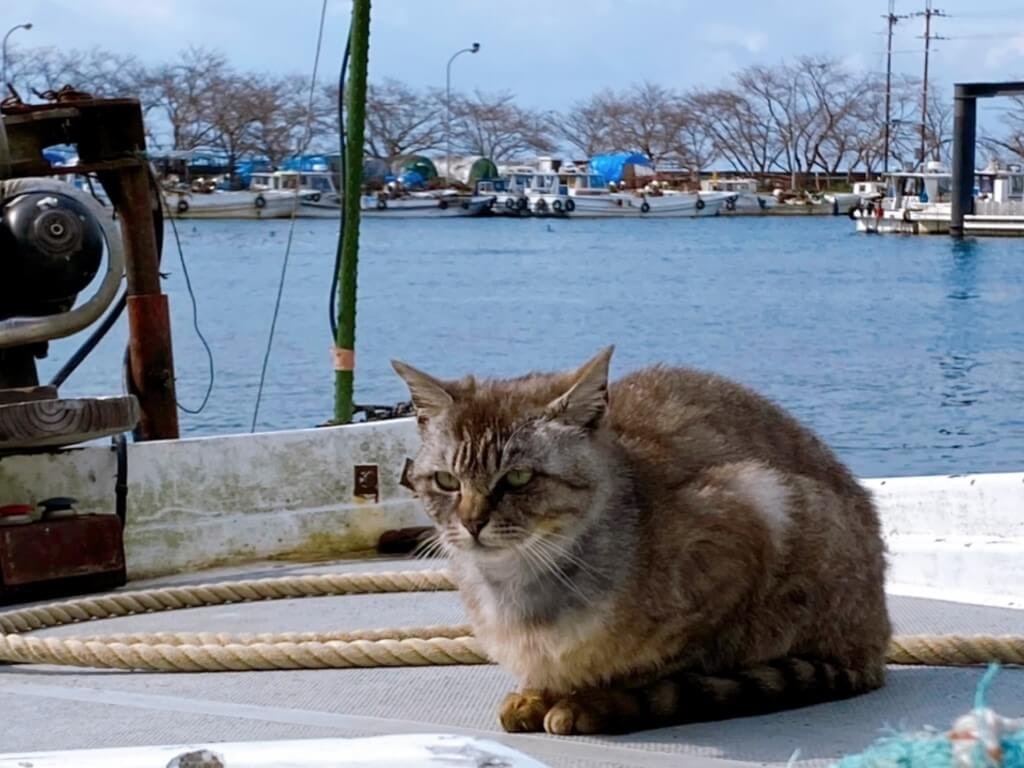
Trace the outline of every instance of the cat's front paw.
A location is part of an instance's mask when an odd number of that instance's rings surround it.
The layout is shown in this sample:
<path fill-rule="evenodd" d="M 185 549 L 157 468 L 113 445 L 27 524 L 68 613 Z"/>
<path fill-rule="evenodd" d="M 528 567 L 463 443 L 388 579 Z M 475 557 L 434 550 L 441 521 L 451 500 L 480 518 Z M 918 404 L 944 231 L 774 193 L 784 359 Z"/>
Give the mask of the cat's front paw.
<path fill-rule="evenodd" d="M 556 735 L 611 733 L 627 731 L 638 727 L 638 720 L 640 709 L 637 699 L 631 692 L 624 690 L 593 690 L 577 693 L 562 699 L 553 705 L 544 716 L 543 725 L 546 732 Z"/>
<path fill-rule="evenodd" d="M 545 715 L 550 707 L 551 699 L 540 691 L 525 690 L 521 692 L 508 694 L 499 708 L 499 716 L 502 727 L 508 732 L 540 732 L 544 730 Z"/>

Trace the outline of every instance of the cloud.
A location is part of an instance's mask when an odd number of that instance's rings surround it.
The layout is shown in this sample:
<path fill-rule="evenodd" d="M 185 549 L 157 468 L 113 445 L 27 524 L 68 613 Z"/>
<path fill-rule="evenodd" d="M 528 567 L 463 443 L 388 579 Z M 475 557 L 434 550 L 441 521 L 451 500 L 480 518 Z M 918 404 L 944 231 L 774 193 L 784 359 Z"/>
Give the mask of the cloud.
<path fill-rule="evenodd" d="M 989 47 L 985 54 L 984 61 L 986 67 L 993 70 L 997 70 L 1012 62 L 1019 66 L 1021 58 L 1024 57 L 1024 33 L 1018 33 L 1003 41 L 996 42 Z"/>
<path fill-rule="evenodd" d="M 767 43 L 767 37 L 761 32 L 729 24 L 712 23 L 703 26 L 701 36 L 704 41 L 708 43 L 731 45 L 741 48 L 752 54 L 758 53 L 764 49 Z"/>

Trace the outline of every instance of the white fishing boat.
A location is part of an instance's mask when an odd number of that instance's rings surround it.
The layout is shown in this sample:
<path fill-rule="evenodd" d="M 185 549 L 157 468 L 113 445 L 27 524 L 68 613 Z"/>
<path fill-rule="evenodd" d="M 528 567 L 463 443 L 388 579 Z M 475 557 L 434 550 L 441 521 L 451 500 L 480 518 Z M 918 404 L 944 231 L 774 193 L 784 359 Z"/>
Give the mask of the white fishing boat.
<path fill-rule="evenodd" d="M 194 192 L 190 190 L 164 190 L 163 197 L 166 215 L 178 219 L 278 219 L 291 217 L 297 206 L 294 192 L 241 190 L 233 191 Z"/>
<path fill-rule="evenodd" d="M 832 204 L 832 213 L 835 215 L 847 214 L 857 206 L 863 202 L 862 196 L 855 191 L 849 192 L 828 192 L 822 195 L 825 202 Z"/>
<path fill-rule="evenodd" d="M 723 209 L 723 213 L 742 215 L 759 215 L 776 206 L 777 202 L 772 195 L 759 193 L 757 179 L 745 177 L 733 178 L 722 178 L 714 176 L 710 179 L 701 180 L 701 193 L 724 192 L 735 196 L 731 202 L 727 199 Z"/>
<path fill-rule="evenodd" d="M 475 194 L 485 196 L 492 196 L 496 199 L 491 210 L 495 215 L 520 216 L 529 215 L 529 201 L 525 193 L 525 189 L 529 178 L 529 174 L 512 174 L 500 179 L 478 181 L 475 187 Z"/>
<path fill-rule="evenodd" d="M 923 171 L 908 171 L 894 172 L 886 175 L 886 195 L 880 199 L 861 204 L 850 213 L 858 232 L 884 234 L 948 234 L 952 215 L 952 175 L 940 161 L 929 161 Z M 973 205 L 974 211 L 964 215 L 964 231 L 969 234 L 987 236 L 1024 236 L 1024 171 L 1019 164 L 1003 168 L 991 162 L 985 169 L 976 172 Z"/>
<path fill-rule="evenodd" d="M 327 171 L 307 171 L 279 170 L 278 171 L 253 173 L 249 189 L 257 191 L 285 191 L 299 195 L 299 204 L 296 210 L 296 216 L 300 218 L 322 218 L 337 219 L 340 215 L 341 197 L 335 184 L 335 176 Z"/>
<path fill-rule="evenodd" d="M 729 199 L 734 199 L 734 194 L 722 192 L 692 193 L 669 190 L 645 190 L 609 191 L 600 175 L 568 169 L 557 172 L 535 172 L 531 178 L 525 192 L 533 215 L 575 218 L 691 218 L 717 215 Z"/>
<path fill-rule="evenodd" d="M 395 193 L 387 190 L 382 190 L 376 193 L 361 195 L 360 202 L 362 215 L 368 217 L 395 218 L 423 218 L 479 216 L 487 213 L 495 206 L 496 196 L 492 194 L 467 194 L 452 190 Z"/>

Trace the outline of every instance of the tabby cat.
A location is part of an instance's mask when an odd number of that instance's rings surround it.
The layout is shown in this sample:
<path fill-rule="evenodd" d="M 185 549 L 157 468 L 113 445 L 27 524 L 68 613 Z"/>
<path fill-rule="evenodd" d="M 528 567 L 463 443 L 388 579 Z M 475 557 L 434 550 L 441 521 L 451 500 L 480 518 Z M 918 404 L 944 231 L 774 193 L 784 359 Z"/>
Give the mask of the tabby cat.
<path fill-rule="evenodd" d="M 872 499 L 823 442 L 778 407 L 736 383 L 696 370 L 655 366 L 608 384 L 610 347 L 573 373 L 530 374 L 517 379 L 441 381 L 398 361 L 392 364 L 410 389 L 422 442 L 408 476 L 432 521 L 482 649 L 522 684 L 500 705 L 500 722 L 507 731 L 545 731 L 556 734 L 615 732 L 767 712 L 851 696 L 883 686 L 890 627 L 883 588 L 884 548 Z"/>

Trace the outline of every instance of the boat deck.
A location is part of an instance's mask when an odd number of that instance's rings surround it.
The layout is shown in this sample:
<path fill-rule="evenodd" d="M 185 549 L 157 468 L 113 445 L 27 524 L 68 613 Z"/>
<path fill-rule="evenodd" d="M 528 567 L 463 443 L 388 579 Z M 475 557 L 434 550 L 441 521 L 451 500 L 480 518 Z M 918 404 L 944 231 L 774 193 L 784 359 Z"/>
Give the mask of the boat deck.
<path fill-rule="evenodd" d="M 868 747 L 886 726 L 916 728 L 927 724 L 943 730 L 971 708 L 981 669 L 893 668 L 886 688 L 863 697 L 769 716 L 667 728 L 618 737 L 576 738 L 501 734 L 496 719 L 497 704 L 513 682 L 496 666 L 230 673 L 142 673 L 35 666 L 0 666 L 0 761 L 14 753 L 84 748 L 447 732 L 496 739 L 551 766 L 690 766 L 785 765 L 799 748 L 798 765 L 822 765 Z M 319 631 L 464 622 L 455 593 L 420 593 L 287 600 L 169 612 L 105 621 L 89 628 L 89 633 L 156 631 L 223 631 L 234 632 Z M 892 596 L 891 609 L 898 633 L 1024 633 L 1023 611 Z M 274 563 L 133 583 L 132 588 L 337 571 L 392 570 L 441 566 L 439 562 L 375 559 L 311 565 Z M 989 705 L 1007 716 L 1024 716 L 1024 669 L 1003 669 L 990 690 Z M 41 634 L 84 634 L 81 625 L 53 629 Z"/>

